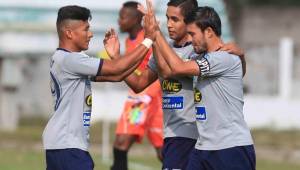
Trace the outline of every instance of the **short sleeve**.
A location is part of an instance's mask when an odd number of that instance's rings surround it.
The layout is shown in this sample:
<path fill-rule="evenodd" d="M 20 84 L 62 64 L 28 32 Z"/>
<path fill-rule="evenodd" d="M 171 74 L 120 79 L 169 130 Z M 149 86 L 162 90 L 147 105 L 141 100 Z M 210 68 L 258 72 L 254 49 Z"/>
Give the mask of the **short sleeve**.
<path fill-rule="evenodd" d="M 84 54 L 78 53 L 72 53 L 66 57 L 63 62 L 65 71 L 69 73 L 81 76 L 96 76 L 98 72 L 100 72 L 102 67 L 103 61 L 102 59 L 96 58 L 92 58 Z"/>
<path fill-rule="evenodd" d="M 225 74 L 231 70 L 235 67 L 240 64 L 239 59 L 239 57 L 229 54 L 226 52 L 212 52 L 214 53 L 209 53 L 205 55 L 199 59 L 196 60 L 197 63 L 201 72 L 200 75 L 202 77 L 217 76 Z"/>
<path fill-rule="evenodd" d="M 154 56 L 152 54 L 148 63 L 148 68 L 150 68 L 154 73 L 158 73 L 157 62 Z"/>

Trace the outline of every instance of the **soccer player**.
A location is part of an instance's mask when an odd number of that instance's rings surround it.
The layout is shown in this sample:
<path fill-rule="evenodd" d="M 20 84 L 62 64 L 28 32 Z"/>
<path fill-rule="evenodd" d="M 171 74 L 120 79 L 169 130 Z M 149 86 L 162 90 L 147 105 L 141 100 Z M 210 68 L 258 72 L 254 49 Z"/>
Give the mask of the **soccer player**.
<path fill-rule="evenodd" d="M 171 70 L 165 70 L 166 65 L 159 66 L 154 58 L 152 57 L 149 62 L 147 67 L 139 76 L 132 74 L 124 80 L 136 92 L 141 92 L 152 83 L 158 79 L 160 80 L 161 86 L 163 93 L 164 132 L 163 157 L 163 169 L 186 169 L 190 153 L 194 149 L 198 136 L 194 112 L 194 101 L 190 99 L 193 94 L 193 79 L 189 76 L 172 76 Z M 169 36 L 171 39 L 168 44 L 172 49 L 177 54 L 184 60 L 188 60 L 195 55 L 193 50 L 191 38 L 188 34 L 184 20 L 187 15 L 192 11 L 197 9 L 198 5 L 196 0 L 170 0 L 167 5 L 168 6 L 166 14 L 167 18 L 167 23 Z M 103 76 L 97 77 L 97 81 L 119 81 L 123 79 L 123 74 L 118 76 Z M 229 45 L 224 47 L 235 53 L 240 53 L 236 46 Z M 154 55 L 161 55 L 159 51 L 155 50 L 159 48 L 154 42 Z"/>
<path fill-rule="evenodd" d="M 116 59 L 112 60 L 104 60 L 95 58 L 91 58 L 82 52 L 88 49 L 89 42 L 93 35 L 89 28 L 89 21 L 91 17 L 90 9 L 78 6 L 66 6 L 59 9 L 56 25 L 59 39 L 59 47 L 50 58 L 51 91 L 54 99 L 54 112 L 49 121 L 43 133 L 43 144 L 46 151 L 46 156 L 47 170 L 92 170 L 94 166 L 93 161 L 88 152 L 89 138 L 89 131 L 91 115 L 91 108 L 92 102 L 90 77 L 100 75 L 110 75 L 129 74 L 134 71 L 141 62 L 151 46 L 151 39 L 150 34 L 145 34 L 145 40 L 129 54 L 124 57 L 119 57 L 119 43 L 115 33 L 112 30 L 107 33 L 104 41 L 106 49 L 110 55 Z M 149 29 L 147 33 L 152 32 Z"/>
<path fill-rule="evenodd" d="M 198 56 L 192 61 L 182 61 L 169 46 L 160 31 L 156 32 L 155 44 L 160 45 L 160 51 L 162 55 L 157 55 L 157 60 L 164 60 L 174 76 L 196 76 L 194 97 L 195 105 L 195 115 L 199 136 L 195 148 L 191 154 L 187 169 L 192 170 L 255 170 L 255 152 L 250 131 L 244 119 L 243 112 L 243 72 L 241 60 L 233 54 L 219 50 L 220 48 L 218 44 L 222 42 L 221 37 L 221 21 L 218 15 L 212 7 L 199 7 L 197 11 L 188 16 L 185 21 L 187 24 L 187 31 L 191 36 L 194 49 Z M 144 27 L 149 27 L 146 23 Z M 155 26 L 156 30 L 159 27 Z"/>
<path fill-rule="evenodd" d="M 163 124 L 162 115 L 163 117 L 162 108 L 162 94 L 159 81 L 156 81 L 143 91 L 137 94 L 130 90 L 129 90 L 127 99 L 124 105 L 123 111 L 117 125 L 115 138 L 113 148 L 113 164 L 111 168 L 113 170 L 127 170 L 128 168 L 127 154 L 133 143 L 142 141 L 143 137 L 146 133 L 149 140 L 155 149 L 159 160 L 161 160 L 161 148 L 163 144 L 163 132 L 162 128 Z M 145 34 L 141 24 L 143 15 L 137 8 L 139 3 L 133 1 L 129 1 L 124 3 L 119 13 L 119 25 L 121 32 L 127 32 L 128 36 L 125 42 L 126 48 L 125 54 L 129 53 L 137 47 L 144 39 Z M 146 67 L 153 50 L 149 50 L 145 58 L 133 74 L 140 75 Z"/>
<path fill-rule="evenodd" d="M 149 62 L 147 67 L 142 71 L 140 77 L 133 73 L 124 80 L 134 92 L 138 93 L 144 90 L 151 84 L 157 80 L 159 80 L 161 84 L 161 88 L 163 95 L 164 131 L 164 141 L 162 154 L 163 158 L 163 169 L 184 169 L 187 164 L 189 155 L 195 145 L 198 134 L 195 122 L 194 115 L 193 101 L 187 99 L 193 95 L 193 88 L 192 79 L 189 77 L 173 77 L 170 79 L 164 77 L 167 73 L 161 73 L 153 57 L 152 57 Z M 168 4 L 166 15 L 168 20 L 168 29 L 170 38 L 172 39 L 169 44 L 176 52 L 180 53 L 181 59 L 189 59 L 193 53 L 190 36 L 186 33 L 186 26 L 184 22 L 184 18 L 192 8 L 197 9 L 197 0 L 171 0 Z M 105 76 L 97 77 L 98 81 L 121 81 L 124 76 L 120 75 L 118 76 Z M 174 103 L 165 103 L 166 99 L 170 99 Z M 156 55 L 155 50 L 153 55 Z M 174 106 L 177 104 L 181 106 Z"/>

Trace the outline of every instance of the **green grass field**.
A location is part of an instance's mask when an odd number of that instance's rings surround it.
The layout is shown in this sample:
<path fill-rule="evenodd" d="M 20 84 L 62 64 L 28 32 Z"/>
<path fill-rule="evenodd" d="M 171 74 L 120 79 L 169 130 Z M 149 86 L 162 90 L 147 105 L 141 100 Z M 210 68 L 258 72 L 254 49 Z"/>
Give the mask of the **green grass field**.
<path fill-rule="evenodd" d="M 37 170 L 45 169 L 44 156 L 43 152 L 12 149 L 1 149 L 0 156 L 0 170 Z M 300 165 L 290 164 L 292 163 L 277 162 L 266 160 L 258 160 L 257 165 L 257 170 L 300 170 Z M 134 156 L 130 158 L 130 162 L 132 162 L 144 165 L 154 170 L 160 170 L 160 165 L 153 154 L 149 156 L 145 157 L 136 157 Z M 100 154 L 92 154 L 95 164 L 95 170 L 109 170 L 109 164 L 102 163 L 100 160 Z"/>
<path fill-rule="evenodd" d="M 42 147 L 41 140 L 41 136 L 45 123 L 46 122 L 39 119 L 34 121 L 22 120 L 20 127 L 16 132 L 0 132 L 0 170 L 38 170 L 45 169 L 44 153 Z M 253 135 L 257 150 L 257 170 L 300 170 L 300 163 L 292 159 L 291 155 L 289 155 L 290 151 L 296 150 L 300 150 L 300 132 L 295 130 L 285 131 L 273 131 L 266 129 L 253 130 Z M 145 139 L 143 144 L 133 146 L 132 150 L 129 154 L 130 168 L 132 170 L 138 169 L 153 170 L 160 169 L 160 163 L 157 159 L 153 149 Z M 91 140 L 92 146 L 90 150 L 95 163 L 95 170 L 109 170 L 110 162 L 106 163 L 101 161 L 101 131 L 102 133 L 101 123 L 97 123 L 92 126 L 91 133 Z M 111 143 L 113 139 L 114 125 L 111 125 L 110 136 Z"/>

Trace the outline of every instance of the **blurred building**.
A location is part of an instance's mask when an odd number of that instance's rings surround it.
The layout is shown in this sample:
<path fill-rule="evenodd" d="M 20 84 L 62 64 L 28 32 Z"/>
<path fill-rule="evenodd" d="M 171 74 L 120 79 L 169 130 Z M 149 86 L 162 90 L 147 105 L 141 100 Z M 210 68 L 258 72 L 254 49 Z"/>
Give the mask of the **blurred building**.
<path fill-rule="evenodd" d="M 300 25 L 297 16 L 300 16 L 300 1 L 294 0 L 289 0 L 283 1 L 275 0 L 271 1 L 263 0 L 224 0 L 227 2 L 227 6 L 230 12 L 230 20 L 232 25 L 234 36 L 238 44 L 244 48 L 247 55 L 248 69 L 247 75 L 245 78 L 245 83 L 250 94 L 267 95 L 271 95 L 276 96 L 279 92 L 279 77 L 282 65 L 279 61 L 280 52 L 279 51 L 279 46 L 281 39 L 287 37 L 292 39 L 294 47 L 293 51 L 294 55 L 292 63 L 292 98 L 300 98 L 300 90 L 297 88 L 300 84 L 300 31 L 299 33 Z"/>

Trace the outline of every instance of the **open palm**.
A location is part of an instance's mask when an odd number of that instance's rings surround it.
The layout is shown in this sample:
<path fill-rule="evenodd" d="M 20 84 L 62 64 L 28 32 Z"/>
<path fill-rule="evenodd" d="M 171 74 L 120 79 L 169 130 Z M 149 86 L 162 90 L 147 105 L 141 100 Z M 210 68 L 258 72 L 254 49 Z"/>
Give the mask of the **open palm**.
<path fill-rule="evenodd" d="M 116 57 L 120 56 L 120 43 L 117 35 L 115 31 L 113 30 L 115 29 L 110 29 L 110 30 L 106 32 L 104 40 L 103 39 L 104 46 L 109 56 L 113 59 L 118 58 Z"/>

